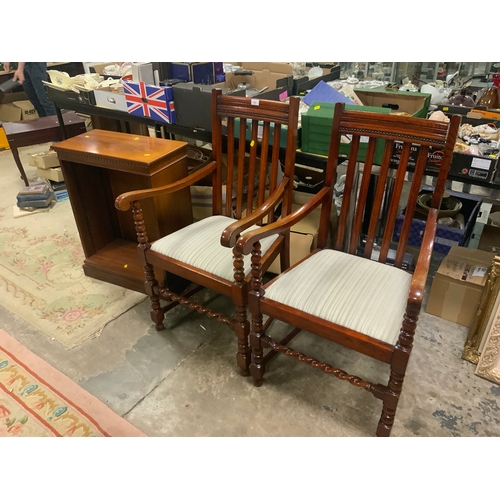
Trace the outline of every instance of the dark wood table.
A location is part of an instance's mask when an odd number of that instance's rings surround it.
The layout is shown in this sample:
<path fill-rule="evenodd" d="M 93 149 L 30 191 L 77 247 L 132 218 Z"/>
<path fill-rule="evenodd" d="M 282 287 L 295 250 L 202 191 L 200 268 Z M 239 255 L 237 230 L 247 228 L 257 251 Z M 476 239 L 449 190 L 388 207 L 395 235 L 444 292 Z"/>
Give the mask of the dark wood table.
<path fill-rule="evenodd" d="M 74 112 L 69 112 L 61 114 L 64 124 L 64 135 L 60 125 L 59 119 L 56 115 L 17 122 L 4 122 L 2 125 L 11 150 L 15 161 L 25 185 L 28 186 L 29 182 L 19 156 L 18 148 L 55 141 L 61 141 L 64 137 L 62 136 L 72 137 L 80 134 L 86 132 L 85 121 Z"/>

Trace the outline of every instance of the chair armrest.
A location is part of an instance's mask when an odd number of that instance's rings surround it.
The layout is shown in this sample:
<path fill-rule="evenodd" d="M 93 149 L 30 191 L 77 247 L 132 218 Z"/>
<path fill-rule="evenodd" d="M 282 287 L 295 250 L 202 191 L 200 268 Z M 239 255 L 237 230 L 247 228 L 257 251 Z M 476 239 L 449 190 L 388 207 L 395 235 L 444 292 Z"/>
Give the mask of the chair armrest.
<path fill-rule="evenodd" d="M 253 244 L 257 241 L 274 234 L 278 234 L 283 232 L 291 227 L 301 220 L 324 201 L 329 196 L 331 196 L 331 189 L 324 187 L 297 210 L 273 223 L 248 232 L 241 236 L 235 244 L 237 251 L 245 255 L 249 254 L 252 250 Z"/>
<path fill-rule="evenodd" d="M 133 202 L 138 200 L 168 194 L 183 189 L 192 185 L 213 172 L 216 167 L 216 162 L 212 161 L 207 165 L 194 173 L 189 175 L 178 181 L 164 186 L 142 190 L 133 191 L 122 194 L 117 197 L 115 201 L 115 207 L 122 211 L 128 210 Z"/>
<path fill-rule="evenodd" d="M 282 197 L 289 182 L 289 178 L 284 178 L 270 197 L 261 205 L 249 215 L 239 220 L 237 220 L 226 228 L 221 235 L 221 244 L 226 247 L 233 248 L 242 231 L 253 225 L 257 221 L 261 219 L 268 214 Z"/>
<path fill-rule="evenodd" d="M 438 210 L 434 208 L 429 210 L 429 213 L 422 241 L 421 248 L 411 283 L 408 300 L 408 305 L 411 305 L 420 309 L 423 297 L 424 291 L 432 254 L 437 227 Z"/>

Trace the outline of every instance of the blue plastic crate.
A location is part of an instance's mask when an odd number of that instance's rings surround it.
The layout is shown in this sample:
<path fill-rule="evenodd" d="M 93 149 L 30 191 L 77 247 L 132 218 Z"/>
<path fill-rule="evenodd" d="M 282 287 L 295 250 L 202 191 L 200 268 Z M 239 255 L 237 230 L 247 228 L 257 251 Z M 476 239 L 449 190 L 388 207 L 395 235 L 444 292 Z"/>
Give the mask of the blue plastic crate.
<path fill-rule="evenodd" d="M 465 221 L 464 229 L 438 225 L 433 249 L 437 252 L 447 254 L 452 246 L 466 246 L 471 235 L 477 218 L 482 201 L 480 197 L 460 192 L 448 191 L 450 195 L 458 199 L 462 202 L 462 208 L 460 212 L 464 217 Z M 422 240 L 426 223 L 425 221 L 417 219 L 413 219 L 408 240 L 408 244 L 415 247 L 420 247 Z M 393 240 L 397 242 L 400 238 L 406 207 L 397 218 L 393 234 Z M 420 193 L 432 192 L 433 188 L 423 188 Z"/>

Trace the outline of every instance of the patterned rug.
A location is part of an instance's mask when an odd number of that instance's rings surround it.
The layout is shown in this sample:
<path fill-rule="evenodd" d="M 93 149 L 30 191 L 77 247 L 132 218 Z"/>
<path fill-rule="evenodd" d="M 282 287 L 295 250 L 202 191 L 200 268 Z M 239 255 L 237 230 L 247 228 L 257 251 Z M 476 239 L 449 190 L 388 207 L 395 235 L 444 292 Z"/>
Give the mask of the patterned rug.
<path fill-rule="evenodd" d="M 23 346 L 4 331 L 0 329 L 0 437 L 18 436 L 27 437 L 74 437 L 145 436 L 142 432 L 114 413 L 99 400 L 82 389 L 77 384 Z"/>
<path fill-rule="evenodd" d="M 3 173 L 2 184 L 3 195 L 0 201 L 0 304 L 18 315 L 69 349 L 99 335 L 105 325 L 144 299 L 145 295 L 84 276 L 82 267 L 84 256 L 69 200 L 58 202 L 47 212 L 33 214 L 19 218 L 14 217 L 13 207 L 16 201 L 16 195 L 23 185 L 9 151 L 0 152 L 0 166 Z M 31 183 L 33 167 L 25 167 Z M 24 165 L 28 164 L 25 157 Z"/>

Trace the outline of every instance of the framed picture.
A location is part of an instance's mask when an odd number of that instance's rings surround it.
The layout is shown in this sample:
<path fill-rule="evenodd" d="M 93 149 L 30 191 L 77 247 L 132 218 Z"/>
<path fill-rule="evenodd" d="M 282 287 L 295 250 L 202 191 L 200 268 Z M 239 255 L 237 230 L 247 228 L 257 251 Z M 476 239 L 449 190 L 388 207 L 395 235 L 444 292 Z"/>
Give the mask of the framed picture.
<path fill-rule="evenodd" d="M 497 313 L 500 309 L 500 257 L 495 255 L 489 274 L 488 280 L 482 298 L 475 321 L 470 329 L 462 355 L 462 358 L 474 364 L 478 363 L 485 344 L 487 335 L 492 328 Z"/>
<path fill-rule="evenodd" d="M 496 383 L 500 384 L 500 308 L 496 309 L 490 329 L 487 333 L 486 338 L 475 372 L 475 374 Z"/>

